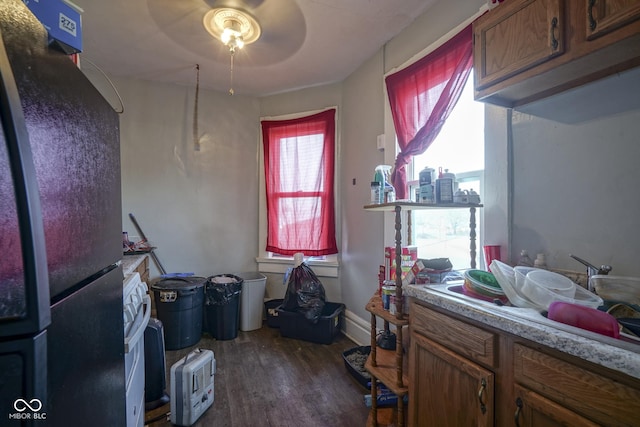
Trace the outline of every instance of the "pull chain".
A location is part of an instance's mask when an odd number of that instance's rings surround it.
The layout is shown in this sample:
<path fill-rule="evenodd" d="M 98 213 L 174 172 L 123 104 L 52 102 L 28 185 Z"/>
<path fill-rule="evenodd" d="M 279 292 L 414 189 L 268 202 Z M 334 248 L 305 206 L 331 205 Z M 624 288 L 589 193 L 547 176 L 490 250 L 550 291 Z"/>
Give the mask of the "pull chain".
<path fill-rule="evenodd" d="M 198 111 L 199 89 L 199 76 L 200 68 L 199 64 L 196 64 L 196 85 L 194 105 L 193 129 L 194 150 L 199 151 L 200 147 L 198 137 Z"/>
<path fill-rule="evenodd" d="M 235 48 L 231 48 L 230 51 L 231 55 L 230 64 L 230 88 L 229 93 L 232 97 L 234 95 L 233 82 L 233 78 L 234 60 Z"/>

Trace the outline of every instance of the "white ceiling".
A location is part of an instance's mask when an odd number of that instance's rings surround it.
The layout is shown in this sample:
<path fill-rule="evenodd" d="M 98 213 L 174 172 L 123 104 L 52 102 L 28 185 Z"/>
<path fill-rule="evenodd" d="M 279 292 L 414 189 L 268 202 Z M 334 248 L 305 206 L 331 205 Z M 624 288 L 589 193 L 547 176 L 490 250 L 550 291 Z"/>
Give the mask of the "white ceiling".
<path fill-rule="evenodd" d="M 189 85 L 196 85 L 196 64 L 200 65 L 200 87 L 227 92 L 230 87 L 230 56 L 228 50 L 205 30 L 202 23 L 205 13 L 213 7 L 236 7 L 251 13 L 263 27 L 260 39 L 235 54 L 233 87 L 236 94 L 260 96 L 301 88 L 342 81 L 429 7 L 436 0 L 70 0 L 82 9 L 83 52 L 80 59 L 83 67 L 96 65 L 108 75 Z"/>

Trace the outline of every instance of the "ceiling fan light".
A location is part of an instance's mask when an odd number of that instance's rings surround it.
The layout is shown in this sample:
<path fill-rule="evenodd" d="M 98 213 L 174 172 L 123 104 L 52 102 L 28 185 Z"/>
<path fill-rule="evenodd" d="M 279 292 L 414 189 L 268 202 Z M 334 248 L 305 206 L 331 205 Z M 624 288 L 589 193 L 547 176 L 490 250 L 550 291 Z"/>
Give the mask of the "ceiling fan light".
<path fill-rule="evenodd" d="M 237 45 L 254 43 L 261 35 L 261 29 L 259 24 L 252 16 L 245 12 L 230 8 L 214 8 L 206 13 L 203 19 L 203 24 L 206 30 L 215 38 L 227 45 L 234 39 L 239 39 L 243 41 Z"/>
<path fill-rule="evenodd" d="M 230 33 L 235 35 L 236 36 L 242 35 L 242 31 L 241 24 L 238 20 L 232 18 L 230 19 L 225 19 L 223 24 L 224 28 L 223 33 Z"/>
<path fill-rule="evenodd" d="M 237 38 L 238 34 L 232 30 L 228 28 L 225 28 L 221 34 L 221 40 L 223 44 L 228 45 L 232 38 Z"/>
<path fill-rule="evenodd" d="M 229 48 L 229 49 L 232 54 L 235 53 L 236 49 L 241 49 L 244 45 L 244 43 L 241 36 L 237 37 L 233 35 L 231 35 L 228 42 L 224 44 Z"/>
<path fill-rule="evenodd" d="M 203 19 L 203 24 L 205 28 L 212 36 L 220 41 L 229 48 L 230 56 L 230 86 L 229 94 L 234 95 L 233 84 L 233 72 L 234 56 L 237 49 L 241 49 L 246 44 L 254 43 L 261 36 L 261 29 L 257 21 L 250 15 L 242 11 L 230 8 L 216 8 L 207 12 Z"/>

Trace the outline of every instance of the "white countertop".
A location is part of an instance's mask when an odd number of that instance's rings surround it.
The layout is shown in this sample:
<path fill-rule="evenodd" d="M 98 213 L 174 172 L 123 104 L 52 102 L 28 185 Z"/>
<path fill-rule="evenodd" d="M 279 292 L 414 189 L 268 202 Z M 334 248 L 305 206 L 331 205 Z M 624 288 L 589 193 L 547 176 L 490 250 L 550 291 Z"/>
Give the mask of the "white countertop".
<path fill-rule="evenodd" d="M 144 254 L 138 255 L 124 255 L 121 263 L 123 270 L 123 274 L 125 278 L 129 275 L 133 273 L 138 266 L 143 262 L 145 258 L 150 255 Z"/>
<path fill-rule="evenodd" d="M 448 285 L 409 285 L 403 288 L 403 292 L 407 295 L 487 325 L 560 351 L 640 379 L 640 342 L 630 342 L 612 338 L 550 320 L 533 309 L 502 306 L 468 297 L 448 290 Z"/>

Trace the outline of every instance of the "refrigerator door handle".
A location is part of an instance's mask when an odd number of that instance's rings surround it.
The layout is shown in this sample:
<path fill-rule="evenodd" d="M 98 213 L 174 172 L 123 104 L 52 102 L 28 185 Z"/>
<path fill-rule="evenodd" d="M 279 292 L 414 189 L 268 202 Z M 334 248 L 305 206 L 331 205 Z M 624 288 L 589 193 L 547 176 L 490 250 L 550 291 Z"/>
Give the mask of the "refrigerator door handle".
<path fill-rule="evenodd" d="M 143 299 L 142 308 L 144 311 L 144 315 L 143 319 L 131 333 L 126 336 L 124 341 L 125 349 L 125 353 L 129 353 L 130 349 L 133 349 L 140 339 L 142 339 L 144 335 L 144 332 L 149 322 L 151 313 L 151 299 L 149 295 L 144 295 Z"/>

